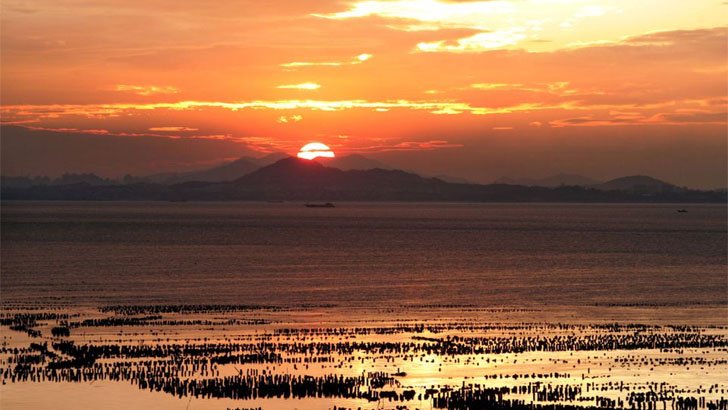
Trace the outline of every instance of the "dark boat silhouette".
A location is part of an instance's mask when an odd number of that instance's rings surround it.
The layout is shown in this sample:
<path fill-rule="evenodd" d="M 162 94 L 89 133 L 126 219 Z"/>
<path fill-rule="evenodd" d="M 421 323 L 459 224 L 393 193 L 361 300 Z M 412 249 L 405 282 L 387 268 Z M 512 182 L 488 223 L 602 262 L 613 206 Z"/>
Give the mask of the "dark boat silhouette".
<path fill-rule="evenodd" d="M 680 213 L 686 213 L 689 212 L 685 209 L 678 209 L 677 212 Z"/>
<path fill-rule="evenodd" d="M 328 202 L 326 203 L 306 203 L 305 206 L 311 208 L 333 208 L 336 206 L 332 203 Z"/>

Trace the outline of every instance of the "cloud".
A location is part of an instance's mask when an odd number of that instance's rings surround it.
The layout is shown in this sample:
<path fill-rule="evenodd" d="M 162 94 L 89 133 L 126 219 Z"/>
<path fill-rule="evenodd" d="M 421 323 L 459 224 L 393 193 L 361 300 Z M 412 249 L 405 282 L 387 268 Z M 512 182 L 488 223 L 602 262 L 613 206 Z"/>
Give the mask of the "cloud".
<path fill-rule="evenodd" d="M 495 16 L 513 13 L 516 9 L 512 2 L 495 0 L 489 1 L 450 2 L 434 0 L 408 0 L 378 1 L 356 1 L 350 9 L 345 11 L 325 14 L 312 14 L 318 17 L 337 20 L 373 16 L 378 16 L 391 19 L 405 19 L 458 28 L 483 28 L 485 18 L 491 18 Z"/>
<path fill-rule="evenodd" d="M 525 49 L 531 51 L 552 51 L 565 48 L 576 43 L 589 44 L 618 41 L 622 38 L 639 35 L 647 31 L 660 28 L 684 26 L 686 21 L 699 21 L 704 26 L 718 26 L 723 24 L 718 16 L 725 10 L 718 4 L 686 10 L 681 0 L 665 0 L 660 3 L 661 13 L 657 19 L 648 4 L 631 0 L 612 0 L 607 4 L 591 4 L 587 1 L 577 0 L 534 0 L 526 1 L 504 0 L 479 0 L 459 1 L 437 0 L 393 0 L 389 1 L 361 0 L 350 2 L 347 9 L 326 13 L 314 13 L 313 16 L 331 20 L 344 20 L 376 17 L 385 20 L 384 25 L 389 28 L 406 32 L 419 31 L 430 31 L 437 32 L 450 29 L 471 29 L 479 33 L 450 42 L 441 39 L 418 43 L 413 51 L 422 52 L 482 52 L 497 49 Z"/>
<path fill-rule="evenodd" d="M 361 147 L 356 147 L 349 150 L 349 152 L 366 153 L 401 151 L 429 151 L 441 149 L 456 148 L 460 148 L 464 145 L 457 143 L 453 143 L 443 140 L 429 140 L 427 141 L 408 141 L 396 142 L 389 144 L 380 144 Z"/>
<path fill-rule="evenodd" d="M 299 115 L 294 115 L 290 116 L 280 116 L 277 120 L 278 124 L 279 123 L 300 122 L 303 118 L 303 116 Z"/>
<path fill-rule="evenodd" d="M 52 128 L 35 126 L 24 126 L 23 128 L 36 131 L 48 131 L 62 133 L 75 133 L 97 135 L 109 135 L 112 133 L 108 130 L 104 129 L 83 129 L 67 127 L 56 128 Z M 151 134 L 139 134 L 127 133 L 123 136 L 148 136 Z"/>
<path fill-rule="evenodd" d="M 148 86 L 120 84 L 115 86 L 114 89 L 115 91 L 124 92 L 130 92 L 138 95 L 145 96 L 153 95 L 158 94 L 175 94 L 180 92 L 177 88 L 170 86 L 164 86 L 148 85 Z"/>
<path fill-rule="evenodd" d="M 320 88 L 321 87 L 319 84 L 311 82 L 305 82 L 305 83 L 286 85 L 280 85 L 275 88 L 283 89 L 287 89 L 308 90 L 316 90 Z"/>
<path fill-rule="evenodd" d="M 363 53 L 356 56 L 350 60 L 344 61 L 332 61 L 310 62 L 292 62 L 281 64 L 279 66 L 290 69 L 293 68 L 305 67 L 328 66 L 333 66 L 356 65 L 361 64 L 367 61 L 373 57 L 373 54 Z"/>
<path fill-rule="evenodd" d="M 186 132 L 197 131 L 199 130 L 195 128 L 180 126 L 165 126 L 161 127 L 154 127 L 148 128 L 149 131 L 162 132 L 181 132 L 188 131 Z"/>
<path fill-rule="evenodd" d="M 579 127 L 594 127 L 634 125 L 704 125 L 708 124 L 717 125 L 724 125 L 728 124 L 728 113 L 704 112 L 688 112 L 658 113 L 653 115 L 649 115 L 637 113 L 625 113 L 615 112 L 610 116 L 599 117 L 593 116 L 587 116 L 562 119 L 549 122 L 549 126 L 557 128 L 576 126 Z"/>
<path fill-rule="evenodd" d="M 332 145 L 339 153 L 363 153 L 361 154 L 392 152 L 425 151 L 430 151 L 444 149 L 460 148 L 464 146 L 463 144 L 442 140 L 406 141 L 400 141 L 382 138 L 365 138 L 357 137 L 356 142 L 365 144 L 357 146 Z M 340 140 L 350 140 L 352 137 L 344 135 L 339 135 L 334 137 Z"/>
<path fill-rule="evenodd" d="M 542 108 L 556 108 L 543 106 L 536 104 L 525 104 L 497 108 L 473 106 L 465 102 L 430 100 L 400 100 L 371 101 L 365 100 L 261 100 L 241 102 L 193 101 L 184 101 L 173 103 L 160 103 L 138 104 L 125 103 L 111 104 L 63 105 L 24 105 L 4 106 L 0 107 L 0 111 L 5 115 L 16 117 L 57 118 L 61 116 L 72 116 L 91 117 L 118 116 L 135 111 L 160 110 L 195 110 L 207 108 L 219 108 L 234 111 L 245 109 L 295 110 L 306 109 L 317 111 L 338 111 L 356 109 L 366 109 L 378 111 L 396 109 L 424 110 L 436 114 L 459 114 L 468 113 L 478 115 L 498 114 L 534 110 Z"/>
<path fill-rule="evenodd" d="M 232 111 L 245 110 L 307 110 L 330 112 L 361 109 L 384 112 L 396 109 L 423 111 L 439 115 L 457 115 L 461 114 L 482 115 L 491 115 L 554 110 L 590 111 L 597 110 L 621 110 L 628 109 L 651 110 L 666 108 L 706 107 L 710 105 L 709 101 L 688 99 L 684 100 L 668 100 L 645 104 L 624 103 L 604 104 L 588 104 L 579 100 L 580 96 L 576 95 L 574 99 L 551 103 L 528 102 L 496 107 L 477 105 L 463 101 L 445 100 L 409 100 L 405 99 L 377 101 L 359 100 L 262 100 L 231 102 L 213 101 L 186 101 L 163 103 L 134 104 L 130 103 L 74 105 L 17 105 L 0 107 L 2 115 L 16 120 L 29 119 L 55 119 L 64 116 L 77 116 L 91 118 L 117 117 L 132 114 L 136 111 L 166 110 L 175 111 L 197 111 L 203 109 L 223 109 Z M 286 121 L 295 120 L 295 116 L 286 117 Z"/>
<path fill-rule="evenodd" d="M 502 48 L 515 45 L 524 40 L 527 36 L 522 29 L 516 29 L 479 33 L 472 36 L 458 39 L 454 43 L 443 40 L 431 42 L 422 42 L 417 44 L 416 51 L 423 52 L 452 52 L 456 53 L 475 52 Z"/>
<path fill-rule="evenodd" d="M 470 87 L 478 90 L 491 91 L 497 90 L 514 91 L 542 92 L 551 93 L 556 93 L 573 94 L 577 92 L 576 90 L 569 89 L 569 82 L 553 82 L 549 83 L 538 83 L 531 85 L 527 85 L 520 83 L 475 83 L 470 85 Z"/>

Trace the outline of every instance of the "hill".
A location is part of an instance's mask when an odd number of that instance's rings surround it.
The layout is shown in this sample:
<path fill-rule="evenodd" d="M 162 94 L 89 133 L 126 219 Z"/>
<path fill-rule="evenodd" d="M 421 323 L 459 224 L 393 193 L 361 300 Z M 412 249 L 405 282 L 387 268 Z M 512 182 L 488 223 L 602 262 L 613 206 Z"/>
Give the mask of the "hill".
<path fill-rule="evenodd" d="M 289 157 L 254 171 L 233 181 L 225 182 L 213 182 L 193 181 L 170 185 L 141 183 L 109 186 L 93 186 L 86 184 L 33 186 L 28 188 L 2 188 L 3 199 L 84 200 L 166 200 L 170 201 L 187 200 L 286 200 L 309 201 L 441 201 L 464 202 L 726 202 L 726 192 L 684 190 L 662 191 L 651 194 L 626 190 L 604 190 L 574 186 L 562 186 L 554 188 L 499 184 L 486 185 L 449 183 L 436 178 L 425 178 L 405 171 L 377 169 L 345 171 L 325 166 L 317 162 Z"/>
<path fill-rule="evenodd" d="M 658 179 L 642 175 L 636 175 L 617 178 L 601 184 L 595 185 L 594 187 L 601 190 L 610 191 L 626 191 L 644 194 L 654 194 L 664 192 L 672 192 L 681 190 L 683 189 L 674 185 Z"/>
<path fill-rule="evenodd" d="M 261 158 L 245 157 L 210 168 L 204 169 L 197 171 L 174 173 L 165 173 L 152 175 L 140 178 L 143 182 L 148 182 L 166 184 L 173 184 L 191 181 L 216 182 L 232 181 L 253 171 L 287 157 L 287 154 L 279 153 L 272 153 Z"/>
<path fill-rule="evenodd" d="M 322 157 L 315 159 L 315 161 L 325 166 L 330 167 L 337 168 L 341 170 L 364 170 L 380 168 L 381 169 L 390 169 L 392 168 L 376 160 L 371 159 L 358 154 L 353 154 L 345 156 L 330 158 L 326 158 Z"/>
<path fill-rule="evenodd" d="M 579 175 L 559 173 L 559 174 L 540 179 L 518 178 L 501 177 L 493 183 L 500 184 L 548 187 L 571 186 L 581 186 L 586 187 L 599 184 L 602 182 L 590 178 Z"/>

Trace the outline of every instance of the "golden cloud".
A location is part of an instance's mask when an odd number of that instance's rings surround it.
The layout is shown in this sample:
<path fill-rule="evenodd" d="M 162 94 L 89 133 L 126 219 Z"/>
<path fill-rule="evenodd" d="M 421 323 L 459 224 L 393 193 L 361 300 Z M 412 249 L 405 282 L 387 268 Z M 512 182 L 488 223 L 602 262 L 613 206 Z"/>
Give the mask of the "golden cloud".
<path fill-rule="evenodd" d="M 308 90 L 316 90 L 320 88 L 321 87 L 319 84 L 311 82 L 305 82 L 305 83 L 286 85 L 280 85 L 275 88 L 284 89 Z"/>
<path fill-rule="evenodd" d="M 361 64 L 367 61 L 373 57 L 373 55 L 367 53 L 363 53 L 356 56 L 352 59 L 348 61 L 332 61 L 310 62 L 292 62 L 281 64 L 279 66 L 290 69 L 291 68 L 307 67 L 326 66 L 335 66 L 354 65 Z"/>
<path fill-rule="evenodd" d="M 179 126 L 165 126 L 163 127 L 154 127 L 148 128 L 149 131 L 162 132 L 183 132 L 198 131 L 198 129 L 196 128 L 187 127 Z"/>
<path fill-rule="evenodd" d="M 124 92 L 130 92 L 134 93 L 138 95 L 146 96 L 158 94 L 175 94 L 180 92 L 177 88 L 170 86 L 166 86 L 146 85 L 148 86 L 134 85 L 121 84 L 115 86 L 114 89 L 115 91 Z"/>

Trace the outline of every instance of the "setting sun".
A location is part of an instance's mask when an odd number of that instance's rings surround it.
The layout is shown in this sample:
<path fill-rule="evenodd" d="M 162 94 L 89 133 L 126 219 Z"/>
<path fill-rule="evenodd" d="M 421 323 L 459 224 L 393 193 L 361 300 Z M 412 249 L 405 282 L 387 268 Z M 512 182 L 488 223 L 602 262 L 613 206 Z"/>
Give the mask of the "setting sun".
<path fill-rule="evenodd" d="M 297 155 L 299 158 L 311 160 L 320 157 L 331 158 L 335 157 L 334 152 L 326 145 L 322 143 L 316 142 L 312 142 L 303 146 L 300 150 Z"/>

